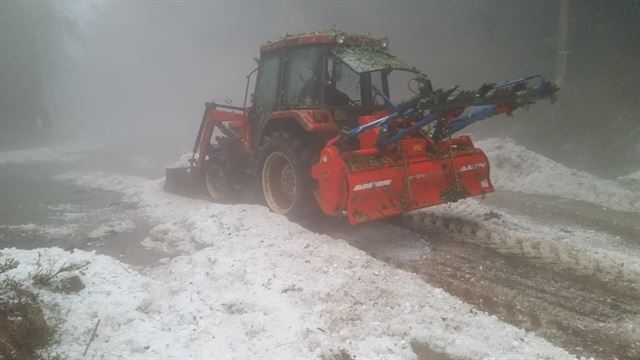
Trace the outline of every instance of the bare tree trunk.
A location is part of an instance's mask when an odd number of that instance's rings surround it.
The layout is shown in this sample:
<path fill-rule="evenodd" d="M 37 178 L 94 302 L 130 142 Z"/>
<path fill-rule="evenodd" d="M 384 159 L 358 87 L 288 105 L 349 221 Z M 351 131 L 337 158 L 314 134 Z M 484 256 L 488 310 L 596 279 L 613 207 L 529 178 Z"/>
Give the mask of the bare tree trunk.
<path fill-rule="evenodd" d="M 37 105 L 36 113 L 36 119 L 32 119 L 36 122 L 36 132 L 39 137 L 38 141 L 47 141 L 49 137 L 50 127 L 50 104 L 51 106 L 50 92 L 48 88 L 48 82 L 45 78 L 47 72 L 45 68 L 44 55 L 42 48 L 42 44 L 40 26 L 37 10 L 38 3 L 33 1 L 31 9 L 35 46 L 35 69 L 37 73 L 37 85 L 36 94 L 38 98 L 33 102 Z"/>
<path fill-rule="evenodd" d="M 567 64 L 567 55 L 570 53 L 567 49 L 568 17 L 569 7 L 569 0 L 560 0 L 558 30 L 558 46 L 556 64 L 555 75 L 556 79 L 555 80 L 558 85 L 564 85 L 565 81 L 565 76 Z"/>

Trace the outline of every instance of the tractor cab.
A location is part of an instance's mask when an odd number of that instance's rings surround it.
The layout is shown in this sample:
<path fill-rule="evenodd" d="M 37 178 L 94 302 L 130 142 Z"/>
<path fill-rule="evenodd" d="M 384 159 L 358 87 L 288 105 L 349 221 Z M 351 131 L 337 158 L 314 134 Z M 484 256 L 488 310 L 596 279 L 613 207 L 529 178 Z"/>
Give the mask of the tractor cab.
<path fill-rule="evenodd" d="M 254 97 L 253 110 L 248 119 L 262 131 L 268 121 L 274 117 L 295 117 L 306 131 L 328 131 L 355 127 L 359 116 L 385 110 L 391 99 L 398 100 L 416 95 L 408 90 L 407 83 L 421 75 L 415 69 L 388 53 L 388 38 L 376 39 L 368 36 L 339 33 L 312 33 L 293 36 L 288 36 L 262 45 Z M 262 133 L 256 133 L 254 138 L 260 138 Z"/>

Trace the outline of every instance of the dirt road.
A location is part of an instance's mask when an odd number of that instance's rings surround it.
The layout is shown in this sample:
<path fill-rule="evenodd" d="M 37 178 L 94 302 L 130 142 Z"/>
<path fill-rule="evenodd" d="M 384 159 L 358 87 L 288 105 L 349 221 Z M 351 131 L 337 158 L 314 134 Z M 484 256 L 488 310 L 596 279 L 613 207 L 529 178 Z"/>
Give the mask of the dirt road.
<path fill-rule="evenodd" d="M 413 221 L 410 215 L 392 223 L 382 223 L 353 228 L 344 227 L 338 230 L 323 230 L 332 236 L 342 238 L 376 258 L 392 265 L 420 275 L 426 282 L 439 287 L 473 305 L 478 309 L 494 315 L 507 322 L 540 335 L 552 342 L 568 349 L 576 355 L 607 359 L 640 359 L 640 294 L 635 287 L 628 287 L 624 283 L 599 281 L 589 277 L 549 267 L 534 259 L 502 254 L 473 241 L 452 227 L 448 229 Z M 636 223 L 632 222 L 635 214 L 619 213 L 578 202 L 533 195 L 525 195 L 504 192 L 487 198 L 487 203 L 546 222 L 558 222 L 606 231 L 638 244 Z"/>

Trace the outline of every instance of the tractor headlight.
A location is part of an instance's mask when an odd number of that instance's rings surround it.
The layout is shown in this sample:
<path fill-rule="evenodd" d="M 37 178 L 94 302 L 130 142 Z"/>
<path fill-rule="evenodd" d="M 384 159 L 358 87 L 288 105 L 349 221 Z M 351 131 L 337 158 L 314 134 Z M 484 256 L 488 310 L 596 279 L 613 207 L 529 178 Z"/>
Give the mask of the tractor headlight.
<path fill-rule="evenodd" d="M 336 36 L 336 40 L 337 44 L 343 44 L 345 41 L 345 35 L 343 34 L 339 34 Z"/>
<path fill-rule="evenodd" d="M 378 40 L 380 47 L 384 48 L 382 49 L 387 49 L 389 44 L 389 39 L 386 37 L 384 37 Z"/>

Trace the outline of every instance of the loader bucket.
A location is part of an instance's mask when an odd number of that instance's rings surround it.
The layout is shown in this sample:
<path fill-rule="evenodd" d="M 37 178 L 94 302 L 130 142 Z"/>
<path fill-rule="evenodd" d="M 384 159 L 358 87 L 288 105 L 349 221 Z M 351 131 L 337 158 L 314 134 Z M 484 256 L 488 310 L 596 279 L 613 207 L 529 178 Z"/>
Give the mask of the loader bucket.
<path fill-rule="evenodd" d="M 175 194 L 189 196 L 197 196 L 202 195 L 204 187 L 202 180 L 196 173 L 195 169 L 191 167 L 176 167 L 172 168 L 166 168 L 166 172 L 164 188 L 167 191 Z"/>
<path fill-rule="evenodd" d="M 402 141 L 396 153 L 386 154 L 376 154 L 373 150 L 368 152 L 359 151 L 340 153 L 335 146 L 328 146 L 323 149 L 320 160 L 313 168 L 313 176 L 318 181 L 319 187 L 315 194 L 321 209 L 327 214 L 336 216 L 343 215 L 347 217 L 350 223 L 355 224 L 392 216 L 422 208 L 493 192 L 493 188 L 489 178 L 489 163 L 484 153 L 472 145 L 456 146 L 454 151 L 439 152 L 439 155 L 431 155 L 426 151 L 424 139 L 407 139 Z M 470 144 L 468 137 L 462 137 L 462 142 Z"/>

